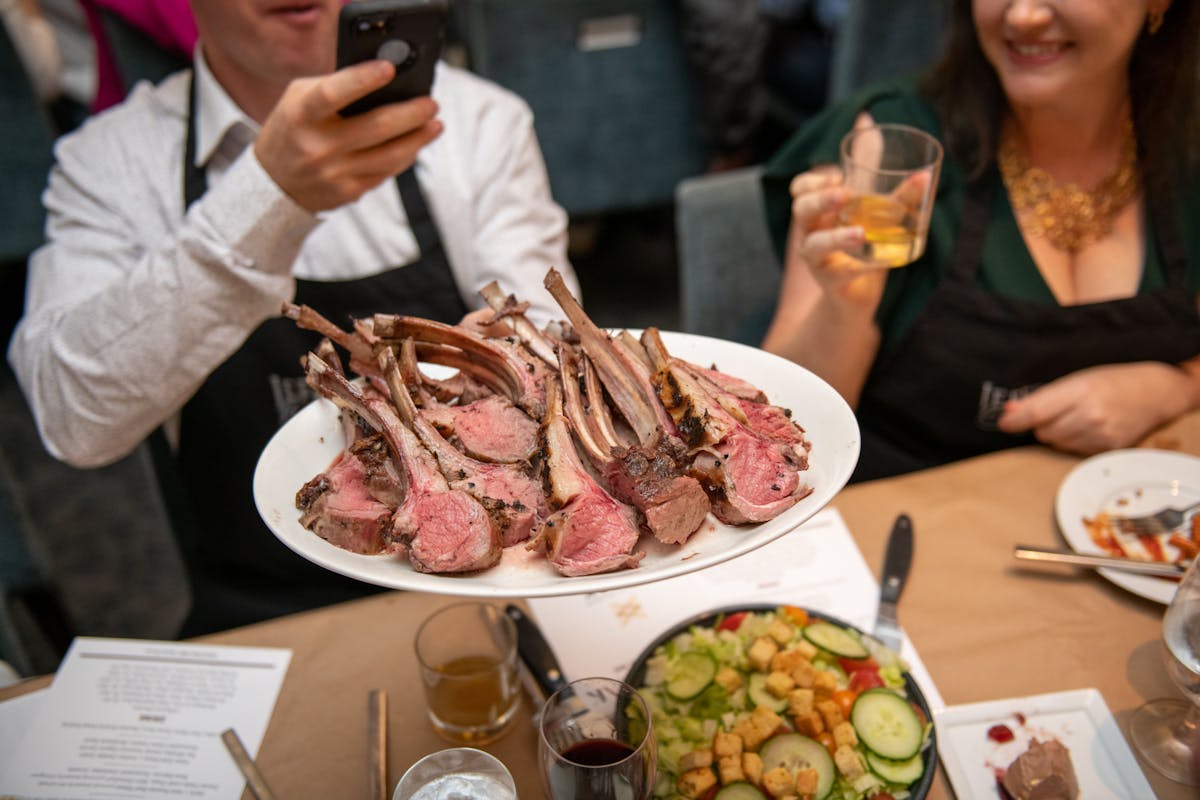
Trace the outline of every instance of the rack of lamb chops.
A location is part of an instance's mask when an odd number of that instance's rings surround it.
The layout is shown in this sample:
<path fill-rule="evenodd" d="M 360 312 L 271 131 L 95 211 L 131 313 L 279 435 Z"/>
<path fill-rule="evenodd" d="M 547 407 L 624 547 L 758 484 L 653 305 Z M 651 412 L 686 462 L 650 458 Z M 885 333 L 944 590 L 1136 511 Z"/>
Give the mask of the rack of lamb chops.
<path fill-rule="evenodd" d="M 419 572 L 470 572 L 495 566 L 505 548 L 520 546 L 539 553 L 564 577 L 635 568 L 645 553 L 637 548 L 643 534 L 669 545 L 683 545 L 711 515 L 727 525 L 759 524 L 787 510 L 812 490 L 803 479 L 810 449 L 802 428 L 748 382 L 671 356 L 657 330 L 605 332 L 592 322 L 554 269 L 544 281 L 567 318 L 540 331 L 524 314 L 526 306 L 491 283 L 481 293 L 494 313 L 484 324 L 448 325 L 421 318 L 382 314 L 354 320 L 346 331 L 308 307 L 285 304 L 283 315 L 326 338 L 303 359 L 309 386 L 340 409 L 346 445 L 331 465 L 296 493 L 301 525 L 334 545 L 357 553 L 405 558 Z M 456 371 L 449 378 L 432 378 L 418 363 L 442 365 Z M 343 368 L 338 349 L 344 350 L 353 380 Z"/>

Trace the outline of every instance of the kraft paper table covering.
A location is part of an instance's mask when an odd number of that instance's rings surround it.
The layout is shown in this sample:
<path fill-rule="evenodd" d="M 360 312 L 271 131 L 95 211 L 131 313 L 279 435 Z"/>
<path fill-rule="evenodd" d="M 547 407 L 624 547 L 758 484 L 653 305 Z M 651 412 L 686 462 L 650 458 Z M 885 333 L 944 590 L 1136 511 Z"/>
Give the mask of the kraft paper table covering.
<path fill-rule="evenodd" d="M 1162 606 L 1129 593 L 1088 570 L 1020 566 L 1010 555 L 1014 543 L 1061 547 L 1052 511 L 1058 483 L 1080 459 L 1035 447 L 1002 452 L 911 475 L 848 487 L 834 501 L 876 578 L 888 529 L 897 511 L 907 511 L 913 517 L 916 539 L 915 559 L 901 605 L 901 621 L 949 705 L 1089 687 L 1098 688 L 1123 730 L 1131 713 L 1147 698 L 1178 694 L 1162 666 L 1159 648 Z M 410 642 L 417 626 L 430 612 L 456 598 L 412 593 L 388 594 L 205 637 L 213 642 L 293 648 L 294 656 L 259 753 L 259 764 L 278 796 L 286 798 L 363 797 L 367 790 L 367 692 L 374 687 L 389 691 L 389 782 L 420 757 L 447 745 L 430 730 Z M 522 798 L 540 798 L 536 764 L 536 739 L 524 700 L 513 729 L 502 741 L 484 747 L 510 767 Z M 1200 414 L 1194 414 L 1149 438 L 1144 445 L 1200 454 Z M 1144 769 L 1159 798 L 1194 798 L 1191 790 Z M 0 690 L 1 700 L 48 684 L 48 676 Z M 929 797 L 954 797 L 942 770 Z"/>

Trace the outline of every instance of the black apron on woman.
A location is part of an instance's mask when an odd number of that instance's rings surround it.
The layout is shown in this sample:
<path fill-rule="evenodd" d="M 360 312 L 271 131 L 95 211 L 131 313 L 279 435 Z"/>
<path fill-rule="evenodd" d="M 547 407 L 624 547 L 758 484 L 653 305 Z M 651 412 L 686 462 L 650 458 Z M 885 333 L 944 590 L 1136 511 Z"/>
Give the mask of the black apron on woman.
<path fill-rule="evenodd" d="M 1035 442 L 1032 433 L 1015 435 L 999 431 L 995 425 L 1006 399 L 1019 397 L 1052 380 L 1096 365 L 1146 361 L 1178 364 L 1200 353 L 1200 320 L 1194 295 L 1185 286 L 1186 263 L 1173 214 L 1151 205 L 1150 228 L 1156 238 L 1164 266 L 1164 287 L 1123 299 L 1072 306 L 1026 300 L 984 291 L 977 282 L 991 204 L 1001 180 L 993 169 L 992 175 L 969 186 L 952 266 L 924 308 L 893 350 L 879 357 L 869 374 L 857 409 L 864 447 L 853 480 L 867 480 L 908 472 L 983 453 Z"/>
<path fill-rule="evenodd" d="M 292 321 L 281 317 L 267 320 L 253 332 L 239 350 L 215 370 L 183 408 L 176 460 L 177 477 L 160 475 L 175 484 L 164 487 L 173 522 L 177 526 L 192 584 L 193 607 L 180 635 L 191 636 L 343 601 L 378 591 L 376 587 L 333 573 L 295 554 L 272 534 L 257 513 L 252 494 L 252 476 L 259 456 L 273 434 L 314 396 L 305 384 L 299 358 L 318 344 L 320 335 L 299 329 Z M 352 317 L 367 317 L 377 312 L 420 316 L 450 323 L 458 322 L 467 310 L 455 283 L 440 240 L 412 168 L 396 178 L 401 200 L 421 253 L 419 262 L 360 279 L 337 281 L 297 280 L 295 303 L 308 305 L 344 328 Z M 195 93 L 193 84 L 189 110 L 184 169 L 185 209 L 205 193 L 207 186 L 205 171 L 195 166 Z"/>

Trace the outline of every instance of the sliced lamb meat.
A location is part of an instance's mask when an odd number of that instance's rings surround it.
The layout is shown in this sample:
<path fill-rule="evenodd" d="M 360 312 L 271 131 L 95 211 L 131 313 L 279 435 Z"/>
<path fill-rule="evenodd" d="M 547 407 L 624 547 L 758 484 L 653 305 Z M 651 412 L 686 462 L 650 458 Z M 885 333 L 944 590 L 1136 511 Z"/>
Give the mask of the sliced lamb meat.
<path fill-rule="evenodd" d="M 500 537 L 488 514 L 479 501 L 467 493 L 451 488 L 439 470 L 435 459 L 398 417 L 393 407 L 384 399 L 349 382 L 311 352 L 306 359 L 307 380 L 312 388 L 344 409 L 350 409 L 382 434 L 389 447 L 404 486 L 404 501 L 395 511 L 387 537 L 405 551 L 414 569 L 420 572 L 439 573 L 475 571 L 496 565 L 501 555 Z"/>
<path fill-rule="evenodd" d="M 635 566 L 645 555 L 644 551 L 634 552 L 639 533 L 634 510 L 610 496 L 591 476 L 577 454 L 568 421 L 564 415 L 560 390 L 556 382 L 546 383 L 548 411 L 542 427 L 544 483 L 552 512 L 538 538 L 530 542 L 530 549 L 543 548 L 548 559 L 562 575 L 573 576 L 602 573 Z"/>
<path fill-rule="evenodd" d="M 296 495 L 296 505 L 302 512 L 300 524 L 337 547 L 360 554 L 379 554 L 387 551 L 390 543 L 387 536 L 394 511 L 399 502 L 387 503 L 376 497 L 382 479 L 395 481 L 396 476 L 393 469 L 389 475 L 373 476 L 371 472 L 379 466 L 373 459 L 360 459 L 358 451 L 378 446 L 387 449 L 378 435 L 359 440 L 340 454 L 329 469 L 309 482 Z"/>
<path fill-rule="evenodd" d="M 754 431 L 735 418 L 686 367 L 671 358 L 655 328 L 647 328 L 641 340 L 656 368 L 655 381 L 661 401 L 672 415 L 693 456 L 692 472 L 709 494 L 715 515 L 726 524 L 760 523 L 774 518 L 812 491 L 811 487 L 801 481 L 799 471 L 806 467 L 793 445 L 772 440 Z"/>
<path fill-rule="evenodd" d="M 433 425 L 421 417 L 409 394 L 400 366 L 390 349 L 380 354 L 380 365 L 389 385 L 393 401 L 403 422 L 413 430 L 436 459 L 451 488 L 465 491 L 475 497 L 487 510 L 500 534 L 502 546 L 507 547 L 536 536 L 549 512 L 540 482 L 533 476 L 531 465 L 489 463 L 470 458 L 446 441 Z M 402 345 L 401 358 L 405 363 L 404 374 L 410 378 L 416 368 L 414 347 L 410 339 Z"/>
<path fill-rule="evenodd" d="M 421 416 L 431 423 L 449 440 L 467 455 L 480 460 L 501 463 L 524 463 L 530 460 L 538 445 L 538 423 L 503 397 L 494 395 L 465 405 L 427 405 L 420 410 Z"/>
<path fill-rule="evenodd" d="M 710 503 L 706 493 L 695 478 L 682 474 L 681 463 L 686 463 L 687 453 L 681 442 L 662 435 L 659 428 L 654 440 L 647 444 L 636 443 L 624 444 L 617 441 L 598 379 L 589 362 L 585 362 L 584 377 L 588 403 L 586 409 L 577 382 L 578 359 L 567 347 L 560 347 L 563 392 L 567 417 L 572 423 L 581 447 L 615 497 L 634 506 L 640 513 L 644 527 L 660 541 L 670 544 L 682 544 L 699 528 L 710 510 Z"/>

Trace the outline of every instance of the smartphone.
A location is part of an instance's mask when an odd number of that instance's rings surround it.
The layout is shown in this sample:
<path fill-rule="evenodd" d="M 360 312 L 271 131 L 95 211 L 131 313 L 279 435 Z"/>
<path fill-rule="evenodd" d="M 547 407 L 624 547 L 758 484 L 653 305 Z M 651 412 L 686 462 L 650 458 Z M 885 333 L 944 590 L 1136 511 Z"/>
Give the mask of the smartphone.
<path fill-rule="evenodd" d="M 342 109 L 341 113 L 346 116 L 361 113 L 383 104 L 402 101 L 429 94 L 433 81 L 436 63 L 442 51 L 448 8 L 446 0 L 352 0 L 340 9 L 337 48 L 337 65 L 339 69 L 357 63 L 378 58 L 390 61 L 396 66 L 396 75 L 390 83 Z"/>

